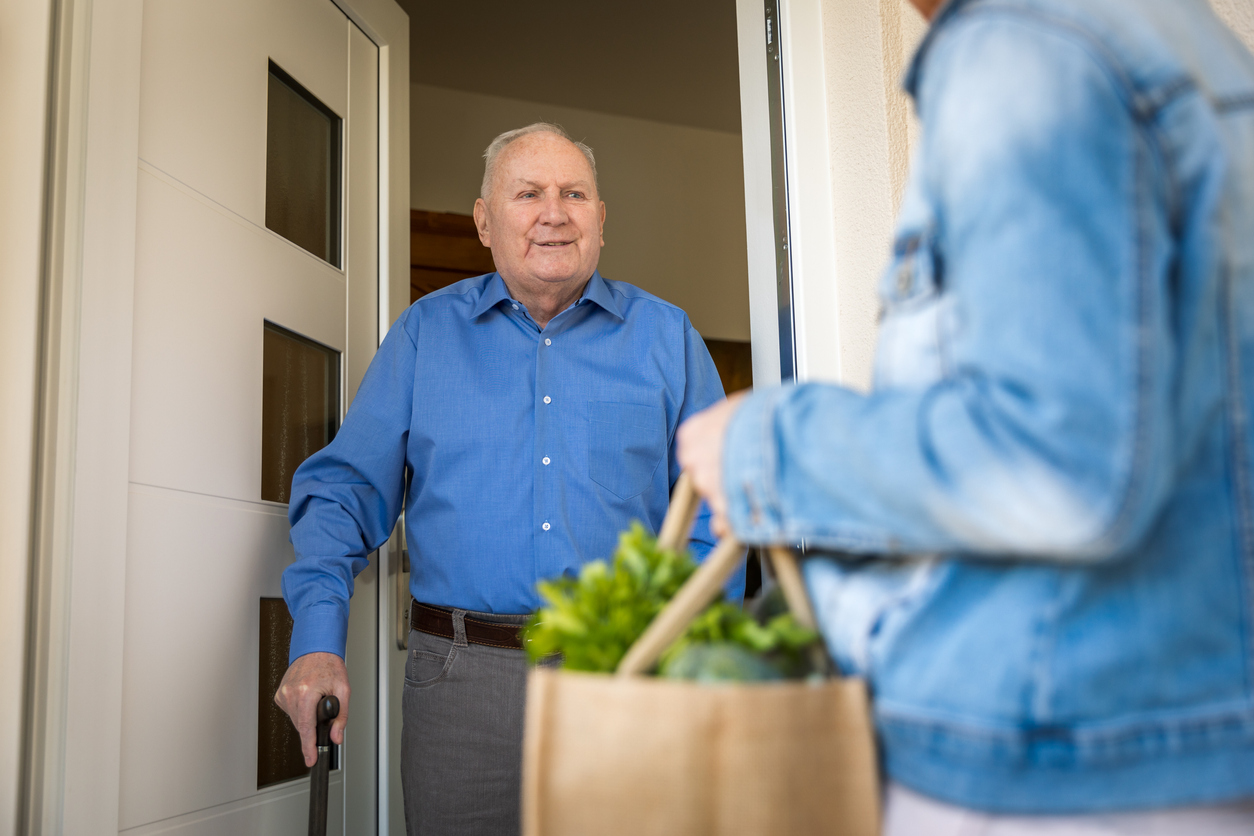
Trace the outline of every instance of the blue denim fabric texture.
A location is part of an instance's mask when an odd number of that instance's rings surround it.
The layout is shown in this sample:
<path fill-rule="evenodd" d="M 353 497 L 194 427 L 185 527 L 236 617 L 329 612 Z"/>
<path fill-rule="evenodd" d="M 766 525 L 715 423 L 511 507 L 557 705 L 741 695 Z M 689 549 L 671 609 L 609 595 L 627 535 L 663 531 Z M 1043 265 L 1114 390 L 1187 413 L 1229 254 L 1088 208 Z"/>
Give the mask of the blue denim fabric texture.
<path fill-rule="evenodd" d="M 827 384 L 759 391 L 738 410 L 730 426 L 723 468 L 732 525 L 746 542 L 796 541 L 847 555 L 808 561 L 806 574 L 832 654 L 846 670 L 870 677 L 886 772 L 891 778 L 928 796 L 988 811 L 1070 813 L 1216 802 L 1254 795 L 1254 374 L 1254 60 L 1201 0 L 953 0 L 939 13 L 906 78 L 923 126 L 891 260 L 879 290 L 883 307 L 874 390 L 865 395 Z"/>
<path fill-rule="evenodd" d="M 289 658 L 316 651 L 344 654 L 349 596 L 369 553 L 386 541 L 403 507 L 411 566 L 410 592 L 418 600 L 433 605 L 492 613 L 527 613 L 539 605 L 535 584 L 612 555 L 620 531 L 638 519 L 654 532 L 660 527 L 678 471 L 673 439 L 679 422 L 723 397 L 720 379 L 705 344 L 682 310 L 630 285 L 593 275 L 579 301 L 552 319 L 542 331 L 496 273 L 462 281 L 423 297 L 404 312 L 383 341 L 333 442 L 307 459 L 294 475 L 289 512 L 297 560 L 283 573 L 283 594 L 295 620 Z M 712 547 L 708 509 L 702 508 L 694 531 L 692 552 L 702 560 Z M 743 594 L 744 568 L 728 586 L 729 594 Z"/>

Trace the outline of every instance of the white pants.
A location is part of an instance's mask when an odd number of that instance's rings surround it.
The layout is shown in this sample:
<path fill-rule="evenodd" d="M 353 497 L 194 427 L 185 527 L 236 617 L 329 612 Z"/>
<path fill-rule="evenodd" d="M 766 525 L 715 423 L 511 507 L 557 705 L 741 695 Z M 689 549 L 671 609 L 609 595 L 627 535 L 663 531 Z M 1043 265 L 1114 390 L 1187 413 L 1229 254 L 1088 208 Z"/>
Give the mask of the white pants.
<path fill-rule="evenodd" d="M 988 814 L 951 805 L 923 796 L 897 784 L 890 784 L 887 790 L 885 804 L 884 836 L 1254 836 L 1254 799 L 1222 805 L 1179 808 L 1142 812 L 1055 816 L 1033 816 Z"/>

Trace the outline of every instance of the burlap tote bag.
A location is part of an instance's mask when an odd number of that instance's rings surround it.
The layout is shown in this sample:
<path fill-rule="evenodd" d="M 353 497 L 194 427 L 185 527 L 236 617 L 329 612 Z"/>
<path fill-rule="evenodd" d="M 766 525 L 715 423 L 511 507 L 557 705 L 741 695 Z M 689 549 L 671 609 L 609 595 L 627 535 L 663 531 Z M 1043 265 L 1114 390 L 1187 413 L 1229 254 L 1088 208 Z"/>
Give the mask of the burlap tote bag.
<path fill-rule="evenodd" d="M 878 776 L 867 688 L 859 678 L 835 677 L 817 684 L 798 681 L 712 685 L 642 676 L 718 593 L 738 563 L 740 544 L 724 539 L 629 651 L 614 676 L 537 668 L 530 672 L 525 723 L 522 815 L 524 836 L 604 836 L 650 834 L 766 836 L 876 836 L 880 824 Z M 815 623 L 795 559 L 789 550 L 772 549 L 772 565 L 794 615 L 809 627 Z M 659 540 L 666 547 L 684 546 L 698 503 L 685 478 L 680 478 Z"/>

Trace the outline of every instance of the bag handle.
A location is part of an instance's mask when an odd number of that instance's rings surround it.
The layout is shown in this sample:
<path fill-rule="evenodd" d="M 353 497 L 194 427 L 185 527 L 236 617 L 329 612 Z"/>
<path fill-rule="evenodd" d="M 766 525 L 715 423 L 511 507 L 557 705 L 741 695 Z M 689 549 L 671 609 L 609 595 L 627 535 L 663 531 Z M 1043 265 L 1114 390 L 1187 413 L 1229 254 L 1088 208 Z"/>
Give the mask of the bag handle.
<path fill-rule="evenodd" d="M 644 674 L 717 595 L 736 568 L 743 547 L 735 538 L 727 537 L 721 541 L 625 654 L 616 671 L 618 677 Z M 684 473 L 677 480 L 658 541 L 660 547 L 678 551 L 686 547 L 699 504 L 699 499 L 688 475 Z M 772 547 L 770 556 L 787 603 L 799 624 L 814 629 L 815 620 L 795 556 L 788 548 Z"/>

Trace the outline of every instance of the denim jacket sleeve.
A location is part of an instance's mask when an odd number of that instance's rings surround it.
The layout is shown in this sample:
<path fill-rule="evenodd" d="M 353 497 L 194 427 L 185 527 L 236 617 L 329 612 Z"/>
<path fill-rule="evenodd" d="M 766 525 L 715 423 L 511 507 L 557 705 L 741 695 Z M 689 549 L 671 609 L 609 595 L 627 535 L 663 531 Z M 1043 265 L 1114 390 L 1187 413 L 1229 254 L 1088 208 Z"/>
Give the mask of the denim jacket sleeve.
<path fill-rule="evenodd" d="M 282 592 L 294 620 L 288 661 L 311 652 L 345 653 L 349 607 L 355 576 L 368 566 L 368 554 L 385 543 L 403 507 L 405 479 L 405 450 L 410 422 L 416 348 L 408 329 L 412 324 L 408 310 L 384 339 L 359 388 L 341 430 L 331 444 L 306 459 L 294 474 L 288 515 L 297 560 L 282 573 Z"/>
<path fill-rule="evenodd" d="M 929 47 L 916 95 L 923 127 L 893 257 L 880 291 L 884 312 L 877 350 L 876 386 L 870 395 L 816 383 L 755 393 L 732 418 L 724 456 L 724 477 L 733 528 L 746 542 L 795 541 L 856 552 L 957 552 L 1096 560 L 1121 553 L 1143 536 L 1165 496 L 1172 470 L 1168 453 L 1172 330 L 1164 305 L 1172 253 L 1161 160 L 1121 81 L 1093 46 L 1063 27 L 1026 26 L 1012 16 L 988 14 L 952 20 Z"/>

